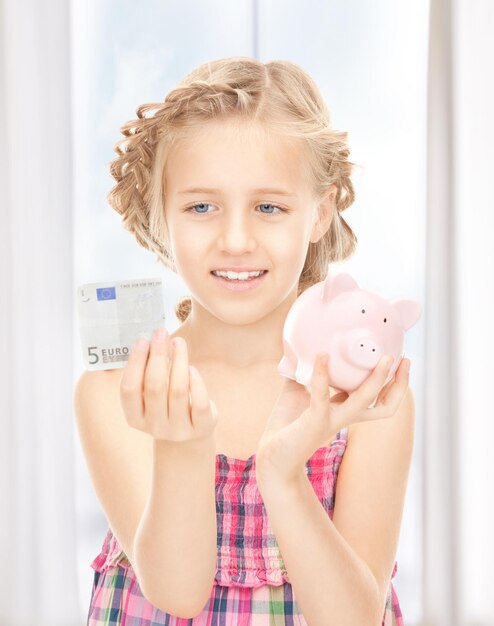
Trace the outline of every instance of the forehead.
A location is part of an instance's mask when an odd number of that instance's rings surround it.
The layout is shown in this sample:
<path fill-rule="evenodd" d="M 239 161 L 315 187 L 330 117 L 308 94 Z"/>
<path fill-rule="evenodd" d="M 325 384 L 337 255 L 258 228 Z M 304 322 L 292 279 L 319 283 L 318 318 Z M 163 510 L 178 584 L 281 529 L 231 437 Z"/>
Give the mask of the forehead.
<path fill-rule="evenodd" d="M 188 131 L 187 136 L 179 139 L 169 153 L 165 166 L 165 180 L 168 193 L 194 186 L 203 186 L 227 188 L 280 187 L 301 193 L 307 190 L 308 179 L 306 149 L 301 140 L 270 131 L 267 127 L 255 122 L 240 120 L 216 120 L 207 123 L 201 128 Z"/>

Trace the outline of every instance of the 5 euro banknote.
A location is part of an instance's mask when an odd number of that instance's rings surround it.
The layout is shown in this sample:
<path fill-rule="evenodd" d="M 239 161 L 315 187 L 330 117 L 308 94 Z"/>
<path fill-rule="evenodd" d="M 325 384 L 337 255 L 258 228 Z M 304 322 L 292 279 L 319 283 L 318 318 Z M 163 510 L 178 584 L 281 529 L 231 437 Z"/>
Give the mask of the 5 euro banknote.
<path fill-rule="evenodd" d="M 139 336 L 151 340 L 152 332 L 155 328 L 164 326 L 165 318 L 162 285 L 161 279 L 155 278 L 137 279 L 83 284 L 77 287 L 77 304 L 82 352 L 85 367 L 89 370 L 102 370 L 123 368 L 128 360 L 131 347 Z"/>

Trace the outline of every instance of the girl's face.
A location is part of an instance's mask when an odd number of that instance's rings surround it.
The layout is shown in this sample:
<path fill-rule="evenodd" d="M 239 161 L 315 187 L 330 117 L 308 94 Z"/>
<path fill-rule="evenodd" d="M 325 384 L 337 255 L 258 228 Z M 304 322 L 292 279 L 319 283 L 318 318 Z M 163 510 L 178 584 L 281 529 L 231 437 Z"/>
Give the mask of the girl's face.
<path fill-rule="evenodd" d="M 317 241 L 329 227 L 332 214 L 332 202 L 324 205 L 324 218 L 317 224 L 318 206 L 310 188 L 304 165 L 304 154 L 302 146 L 289 138 L 277 136 L 267 137 L 260 126 L 233 124 L 222 121 L 209 123 L 192 137 L 180 141 L 170 152 L 165 167 L 165 213 L 170 239 L 170 247 L 177 270 L 189 289 L 192 299 L 193 315 L 198 305 L 226 323 L 233 324 L 251 323 L 265 316 L 289 299 L 288 308 L 296 298 L 298 281 L 306 258 L 309 241 Z M 226 289 L 222 280 L 214 277 L 211 272 L 233 266 L 268 270 L 252 289 L 241 291 Z"/>

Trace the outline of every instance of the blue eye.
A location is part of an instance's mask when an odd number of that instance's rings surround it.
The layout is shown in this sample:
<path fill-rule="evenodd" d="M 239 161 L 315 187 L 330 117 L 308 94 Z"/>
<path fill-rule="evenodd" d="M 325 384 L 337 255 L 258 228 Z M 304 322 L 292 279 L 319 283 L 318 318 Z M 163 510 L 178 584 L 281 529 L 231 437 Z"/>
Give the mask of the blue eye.
<path fill-rule="evenodd" d="M 207 206 L 207 203 L 197 203 L 199 204 L 191 205 L 193 206 L 187 208 L 186 211 L 192 211 L 194 208 L 203 206 L 201 207 Z M 199 211 L 200 214 L 205 213 L 205 211 Z M 193 212 L 195 212 L 194 210 Z"/>
<path fill-rule="evenodd" d="M 284 212 L 286 212 L 286 209 L 284 209 L 275 205 L 269 203 L 265 203 L 258 206 L 265 207 L 272 207 L 278 210 L 279 213 Z M 267 214 L 274 214 L 274 212 L 271 212 Z"/>
<path fill-rule="evenodd" d="M 208 203 L 197 203 L 185 209 L 185 211 L 189 211 L 198 214 L 207 214 L 208 211 L 195 211 L 196 207 L 201 207 L 212 206 Z M 287 212 L 287 210 L 272 204 L 268 203 L 264 203 L 257 206 L 264 207 L 272 207 L 277 210 L 278 213 Z M 265 213 L 264 210 L 260 212 L 268 215 L 273 214 L 278 214 L 273 211 Z"/>

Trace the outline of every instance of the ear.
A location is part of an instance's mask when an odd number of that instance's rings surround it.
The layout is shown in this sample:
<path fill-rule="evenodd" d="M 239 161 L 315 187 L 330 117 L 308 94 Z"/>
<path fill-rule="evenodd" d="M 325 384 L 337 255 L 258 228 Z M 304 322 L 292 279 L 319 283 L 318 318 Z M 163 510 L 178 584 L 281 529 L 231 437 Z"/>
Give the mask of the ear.
<path fill-rule="evenodd" d="M 316 243 L 328 230 L 331 224 L 333 218 L 335 197 L 337 190 L 337 186 L 333 183 L 327 191 L 317 208 L 317 216 L 312 229 L 310 239 L 310 243 Z"/>

